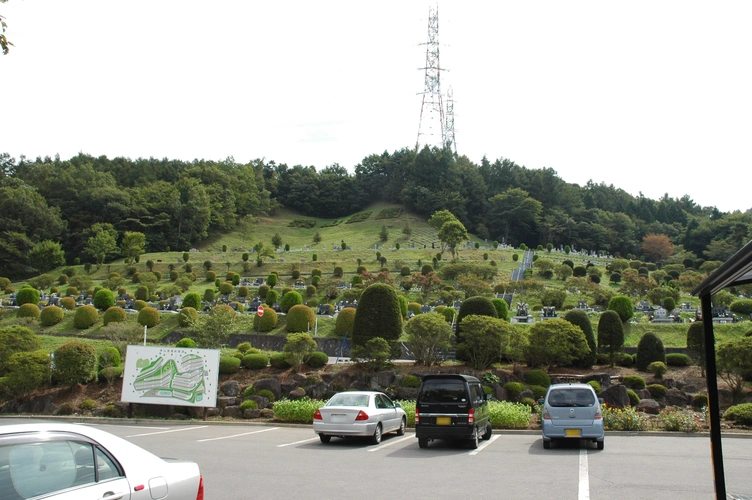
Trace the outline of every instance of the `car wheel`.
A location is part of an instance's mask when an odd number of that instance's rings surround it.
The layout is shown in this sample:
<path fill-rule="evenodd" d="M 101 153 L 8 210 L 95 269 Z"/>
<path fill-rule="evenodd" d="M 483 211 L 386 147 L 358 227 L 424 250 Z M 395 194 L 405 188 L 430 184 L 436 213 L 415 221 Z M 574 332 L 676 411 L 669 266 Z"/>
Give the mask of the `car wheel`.
<path fill-rule="evenodd" d="M 486 432 L 482 435 L 483 440 L 489 440 L 492 436 L 492 427 L 490 423 L 487 423 L 486 428 Z"/>
<path fill-rule="evenodd" d="M 597 448 L 599 450 L 603 450 L 604 448 L 605 440 L 601 440 L 596 442 Z"/>
<path fill-rule="evenodd" d="M 319 434 L 320 441 L 325 444 L 329 443 L 331 439 L 331 436 L 323 434 Z"/>
<path fill-rule="evenodd" d="M 382 439 L 382 429 L 381 424 L 378 424 L 371 438 L 371 442 L 376 445 L 380 444 L 380 443 Z"/>
<path fill-rule="evenodd" d="M 419 437 L 418 440 L 419 448 L 421 448 L 423 449 L 428 447 L 428 438 L 423 437 Z"/>
<path fill-rule="evenodd" d="M 474 429 L 474 432 L 472 437 L 471 438 L 470 443 L 470 447 L 473 449 L 477 449 L 479 445 L 479 440 L 478 429 Z"/>
<path fill-rule="evenodd" d="M 550 449 L 551 443 L 551 441 L 547 440 L 543 440 L 543 448 L 546 449 Z"/>
<path fill-rule="evenodd" d="M 398 436 L 402 436 L 405 434 L 406 426 L 406 418 L 403 417 L 401 421 L 400 427 L 398 429 L 396 433 Z"/>

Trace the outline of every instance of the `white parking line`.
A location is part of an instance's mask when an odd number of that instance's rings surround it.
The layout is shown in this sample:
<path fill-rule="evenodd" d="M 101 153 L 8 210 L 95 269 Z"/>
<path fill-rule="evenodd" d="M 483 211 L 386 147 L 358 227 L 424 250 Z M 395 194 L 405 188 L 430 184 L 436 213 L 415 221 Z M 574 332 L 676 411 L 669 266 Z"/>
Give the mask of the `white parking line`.
<path fill-rule="evenodd" d="M 268 428 L 260 430 L 252 431 L 244 433 L 214 438 L 210 438 L 197 440 L 197 442 L 204 442 L 220 440 L 229 439 L 249 435 L 266 432 L 276 430 L 280 428 Z"/>
<path fill-rule="evenodd" d="M 106 424 L 83 422 L 74 422 L 75 425 L 97 426 L 102 427 L 113 427 L 124 428 L 147 429 L 170 429 L 169 427 L 159 426 L 154 426 L 152 427 L 148 426 L 126 425 L 110 424 Z"/>
<path fill-rule="evenodd" d="M 500 437 L 500 435 L 496 434 L 498 435 L 492 435 L 492 436 L 489 440 L 482 444 L 475 450 L 474 450 L 467 455 L 472 456 L 476 455 L 486 447 L 488 446 L 494 441 Z"/>
<path fill-rule="evenodd" d="M 188 427 L 161 431 L 159 432 L 145 433 L 133 435 L 125 436 L 127 438 L 140 437 L 160 434 L 193 430 L 204 428 L 209 426 L 190 426 Z"/>
<path fill-rule="evenodd" d="M 299 444 L 302 444 L 318 440 L 319 439 L 318 437 L 314 437 L 314 438 L 307 439 L 290 443 L 283 444 L 279 445 L 276 446 L 278 447 L 284 447 L 291 446 Z"/>
<path fill-rule="evenodd" d="M 581 449 L 579 457 L 579 483 L 578 500 L 589 500 L 589 481 L 588 468 L 587 449 Z"/>
<path fill-rule="evenodd" d="M 382 443 L 376 447 L 370 448 L 366 451 L 371 452 L 378 451 L 382 449 L 409 439 L 413 439 L 415 438 L 414 434 L 409 436 L 405 436 L 399 439 L 392 439 Z"/>

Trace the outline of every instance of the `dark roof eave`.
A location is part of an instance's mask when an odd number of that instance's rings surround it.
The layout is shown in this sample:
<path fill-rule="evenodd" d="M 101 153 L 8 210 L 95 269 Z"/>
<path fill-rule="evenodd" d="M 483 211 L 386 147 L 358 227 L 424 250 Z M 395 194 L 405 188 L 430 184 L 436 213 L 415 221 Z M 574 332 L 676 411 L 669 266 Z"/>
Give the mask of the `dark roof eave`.
<path fill-rule="evenodd" d="M 713 295 L 719 291 L 730 286 L 752 283 L 752 241 L 750 241 L 704 280 L 692 291 L 692 295 L 698 296 Z"/>

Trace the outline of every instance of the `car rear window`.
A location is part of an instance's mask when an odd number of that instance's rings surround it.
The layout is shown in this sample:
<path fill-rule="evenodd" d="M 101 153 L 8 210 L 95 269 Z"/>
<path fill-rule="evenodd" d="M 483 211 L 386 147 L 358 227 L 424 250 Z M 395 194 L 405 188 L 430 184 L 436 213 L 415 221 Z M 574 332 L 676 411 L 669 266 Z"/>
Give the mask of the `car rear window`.
<path fill-rule="evenodd" d="M 583 388 L 565 388 L 551 391 L 548 397 L 548 404 L 552 407 L 590 406 L 592 406 L 595 402 L 595 398 L 591 390 Z"/>
<path fill-rule="evenodd" d="M 336 394 L 331 398 L 327 404 L 327 406 L 347 406 L 364 407 L 368 407 L 369 399 L 369 395 L 357 394 Z"/>
<path fill-rule="evenodd" d="M 450 380 L 433 380 L 425 381 L 419 396 L 421 402 L 426 403 L 462 403 L 467 402 L 467 394 L 465 385 L 462 381 L 448 379 Z"/>

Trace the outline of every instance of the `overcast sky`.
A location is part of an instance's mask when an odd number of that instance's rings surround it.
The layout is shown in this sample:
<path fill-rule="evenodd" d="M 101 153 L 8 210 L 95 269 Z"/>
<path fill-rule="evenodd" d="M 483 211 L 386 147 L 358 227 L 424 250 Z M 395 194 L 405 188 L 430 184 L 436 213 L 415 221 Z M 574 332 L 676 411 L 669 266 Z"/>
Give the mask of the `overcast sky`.
<path fill-rule="evenodd" d="M 94 155 L 219 160 L 231 156 L 242 163 L 258 158 L 321 168 L 337 163 L 351 171 L 366 156 L 416 145 L 425 59 L 428 9 L 435 1 L 366 1 L 8 0 L 0 9 L 8 24 L 7 36 L 15 45 L 8 56 L 0 56 L 2 90 L 0 152 L 31 157 L 60 154 L 63 160 L 82 152 Z M 752 1 L 471 1 L 439 1 L 442 90 L 453 87 L 457 151 L 474 162 L 508 158 L 531 169 L 549 167 L 568 183 L 604 182 L 650 198 L 690 196 L 696 203 L 728 211 L 751 208 L 752 124 Z"/>

